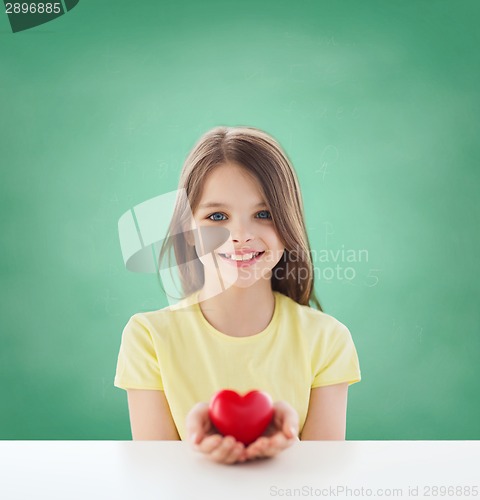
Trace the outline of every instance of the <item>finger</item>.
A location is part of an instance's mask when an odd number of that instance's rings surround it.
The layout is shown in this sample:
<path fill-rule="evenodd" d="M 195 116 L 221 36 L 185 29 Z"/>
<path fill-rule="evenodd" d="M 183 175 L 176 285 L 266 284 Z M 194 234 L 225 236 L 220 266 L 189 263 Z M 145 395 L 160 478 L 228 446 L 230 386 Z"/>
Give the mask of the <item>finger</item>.
<path fill-rule="evenodd" d="M 295 409 L 283 402 L 279 402 L 279 406 L 278 407 L 280 411 L 281 419 L 278 426 L 282 431 L 287 438 L 291 438 L 298 437 L 298 415 Z"/>
<path fill-rule="evenodd" d="M 235 439 L 231 436 L 227 436 L 222 438 L 222 442 L 210 453 L 210 457 L 213 461 L 217 462 L 224 463 L 231 452 L 235 445 Z"/>
<path fill-rule="evenodd" d="M 236 442 L 233 447 L 229 455 L 225 458 L 225 463 L 230 464 L 240 461 L 244 447 L 242 443 L 238 442 Z"/>
<path fill-rule="evenodd" d="M 261 442 L 259 445 L 259 456 L 273 456 L 276 452 L 279 447 L 279 437 L 283 434 L 277 433 L 266 441 Z"/>
<path fill-rule="evenodd" d="M 290 440 L 286 438 L 284 434 L 279 433 L 271 439 L 269 444 L 265 447 L 264 454 L 267 456 L 274 456 L 289 446 L 288 444 Z M 293 443 L 293 438 L 292 441 Z"/>
<path fill-rule="evenodd" d="M 187 428 L 189 424 L 195 423 L 198 418 L 203 416 L 205 414 L 205 410 L 206 408 L 208 412 L 208 407 L 207 403 L 203 402 L 199 402 L 194 405 L 189 412 L 186 418 L 186 419 Z"/>
<path fill-rule="evenodd" d="M 196 433 L 200 430 L 202 421 L 201 414 L 201 403 L 197 403 L 189 412 L 186 418 L 185 425 L 187 432 L 188 436 L 191 436 Z"/>
<path fill-rule="evenodd" d="M 202 441 L 203 437 L 201 433 L 197 432 L 192 432 L 188 437 L 188 439 L 195 448 L 201 441 Z"/>
<path fill-rule="evenodd" d="M 285 436 L 289 439 L 295 440 L 298 439 L 298 424 L 294 423 L 292 424 L 284 424 L 283 428 L 283 432 Z"/>
<path fill-rule="evenodd" d="M 222 436 L 217 434 L 205 437 L 196 448 L 202 453 L 209 454 L 211 453 L 222 444 Z"/>
<path fill-rule="evenodd" d="M 284 418 L 285 412 L 284 408 L 282 406 L 278 405 L 276 408 L 274 420 L 273 421 L 275 428 L 281 428 L 284 422 Z"/>
<path fill-rule="evenodd" d="M 264 436 L 259 438 L 253 443 L 249 445 L 246 449 L 246 454 L 248 459 L 250 459 L 258 457 L 262 457 L 265 449 L 269 446 L 269 440 L 271 439 Z"/>
<path fill-rule="evenodd" d="M 208 414 L 208 407 L 207 403 L 201 402 L 193 406 L 186 418 L 186 427 L 188 439 L 191 442 L 195 445 L 199 443 L 211 429 L 211 423 Z"/>
<path fill-rule="evenodd" d="M 240 462 L 244 462 L 248 460 L 249 459 L 247 454 L 245 446 L 244 447 L 243 445 L 242 450 L 238 458 L 239 463 Z"/>
<path fill-rule="evenodd" d="M 276 455 L 293 444 L 296 441 L 292 438 L 288 440 L 282 432 L 278 432 L 268 440 L 262 440 L 257 443 L 255 447 L 250 450 L 250 457 L 272 457 Z"/>

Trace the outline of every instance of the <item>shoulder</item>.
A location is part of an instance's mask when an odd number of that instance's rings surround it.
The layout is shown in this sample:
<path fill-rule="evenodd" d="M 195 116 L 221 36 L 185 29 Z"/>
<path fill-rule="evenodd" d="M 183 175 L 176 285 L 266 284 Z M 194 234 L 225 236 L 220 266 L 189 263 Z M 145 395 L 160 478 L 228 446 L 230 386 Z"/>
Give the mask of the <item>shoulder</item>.
<path fill-rule="evenodd" d="M 124 329 L 124 335 L 147 336 L 157 339 L 164 337 L 172 332 L 182 328 L 185 324 L 185 321 L 191 322 L 193 320 L 195 309 L 187 305 L 182 305 L 182 307 L 176 306 L 175 307 L 167 306 L 157 310 L 140 312 L 134 313 L 128 320 Z"/>
<path fill-rule="evenodd" d="M 128 320 L 123 328 L 122 337 L 122 345 L 127 346 L 138 346 L 151 343 L 152 337 L 152 328 L 148 321 L 145 320 L 145 313 L 134 313 Z"/>
<path fill-rule="evenodd" d="M 136 339 L 152 340 L 152 337 L 157 335 L 160 331 L 164 330 L 161 323 L 165 324 L 166 318 L 164 314 L 159 314 L 160 311 L 151 311 L 147 312 L 137 312 L 130 316 L 124 327 L 122 335 L 124 339 Z"/>
<path fill-rule="evenodd" d="M 276 292 L 280 299 L 280 303 L 283 313 L 288 315 L 289 317 L 306 324 L 310 324 L 330 330 L 334 329 L 344 330 L 348 328 L 340 321 L 333 316 L 307 305 L 303 305 L 298 303 L 291 298 L 279 292 Z"/>
<path fill-rule="evenodd" d="M 351 335 L 349 330 L 346 325 L 333 316 L 307 305 L 303 305 L 298 303 L 289 297 L 278 292 L 280 297 L 280 301 L 283 315 L 285 315 L 285 320 L 295 323 L 302 335 L 316 342 L 328 343 L 335 342 L 342 339 L 347 340 Z"/>

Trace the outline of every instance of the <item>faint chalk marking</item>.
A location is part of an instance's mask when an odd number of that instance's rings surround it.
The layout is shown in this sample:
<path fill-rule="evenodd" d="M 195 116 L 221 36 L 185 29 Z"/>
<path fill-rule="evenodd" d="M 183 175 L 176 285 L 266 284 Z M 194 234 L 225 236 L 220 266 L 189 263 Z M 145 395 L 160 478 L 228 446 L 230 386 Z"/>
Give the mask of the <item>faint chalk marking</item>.
<path fill-rule="evenodd" d="M 329 242 L 329 236 L 333 236 L 334 234 L 333 226 L 330 222 L 326 221 L 328 222 L 324 222 L 325 228 L 325 247 L 328 248 Z"/>
<path fill-rule="evenodd" d="M 339 155 L 338 149 L 333 145 L 327 145 L 323 150 L 320 159 L 321 167 L 314 172 L 322 174 L 322 180 L 325 180 L 325 176 L 327 172 L 329 165 L 332 165 L 338 161 Z"/>
<path fill-rule="evenodd" d="M 368 274 L 366 278 L 373 279 L 373 283 L 366 283 L 365 281 L 365 285 L 369 287 L 373 287 L 377 285 L 379 281 L 379 278 L 376 273 L 380 272 L 383 270 L 381 269 L 376 268 L 374 269 L 370 269 Z"/>
<path fill-rule="evenodd" d="M 415 329 L 417 333 L 417 339 L 418 343 L 423 343 L 423 332 L 424 328 L 419 325 L 415 325 Z"/>

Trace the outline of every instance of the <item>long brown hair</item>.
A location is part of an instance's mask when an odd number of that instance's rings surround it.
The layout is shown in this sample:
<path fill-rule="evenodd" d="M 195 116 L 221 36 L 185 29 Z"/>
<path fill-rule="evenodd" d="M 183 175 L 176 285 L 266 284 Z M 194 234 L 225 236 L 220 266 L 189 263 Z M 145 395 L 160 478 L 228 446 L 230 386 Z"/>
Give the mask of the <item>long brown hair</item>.
<path fill-rule="evenodd" d="M 230 163 L 236 164 L 242 167 L 257 180 L 271 214 L 274 226 L 285 247 L 282 257 L 272 270 L 271 283 L 272 289 L 280 292 L 302 305 L 312 305 L 322 312 L 322 307 L 314 292 L 314 270 L 309 242 L 305 227 L 303 203 L 296 173 L 286 154 L 276 140 L 263 131 L 252 127 L 236 127 L 218 126 L 205 133 L 197 142 L 185 160 L 180 176 L 178 190 L 187 195 L 177 198 L 168 234 L 161 247 L 159 258 L 159 267 L 166 254 L 173 248 L 180 278 L 182 292 L 186 297 L 203 287 L 204 281 L 204 269 L 188 236 L 189 217 L 195 212 L 200 200 L 204 183 L 209 173 L 216 167 Z"/>

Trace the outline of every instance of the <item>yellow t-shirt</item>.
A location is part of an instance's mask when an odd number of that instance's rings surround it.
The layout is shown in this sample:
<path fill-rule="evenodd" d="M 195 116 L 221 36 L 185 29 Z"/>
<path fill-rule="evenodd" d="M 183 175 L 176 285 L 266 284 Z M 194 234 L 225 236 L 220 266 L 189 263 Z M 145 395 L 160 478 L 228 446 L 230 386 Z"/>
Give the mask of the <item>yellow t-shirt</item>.
<path fill-rule="evenodd" d="M 180 439 L 186 439 L 185 420 L 188 413 L 197 402 L 209 402 L 213 394 L 221 389 L 232 389 L 242 394 L 255 389 L 268 392 L 274 401 L 284 400 L 297 410 L 299 417 L 299 432 L 303 428 L 307 414 L 311 388 L 346 382 L 350 385 L 361 380 L 358 356 L 348 328 L 333 317 L 308 306 L 300 305 L 288 296 L 274 290 L 275 306 L 271 322 L 262 332 L 248 337 L 234 337 L 221 333 L 206 320 L 196 300 L 186 307 L 175 310 L 161 309 L 156 311 L 133 314 L 123 331 L 114 385 L 123 389 L 143 389 L 164 390 Z M 189 297 L 197 298 L 199 291 Z"/>

